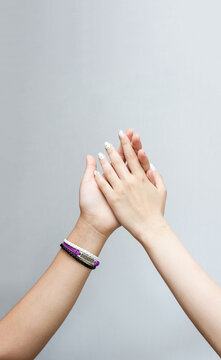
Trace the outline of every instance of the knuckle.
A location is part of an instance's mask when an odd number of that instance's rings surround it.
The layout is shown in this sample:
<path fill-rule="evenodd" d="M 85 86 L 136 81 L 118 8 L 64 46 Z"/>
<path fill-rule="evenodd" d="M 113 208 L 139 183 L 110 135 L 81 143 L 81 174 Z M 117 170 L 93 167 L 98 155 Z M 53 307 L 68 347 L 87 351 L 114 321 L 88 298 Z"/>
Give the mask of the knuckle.
<path fill-rule="evenodd" d="M 134 152 L 130 151 L 128 151 L 127 156 L 128 160 L 131 161 L 129 160 L 134 160 L 135 159 L 135 155 Z"/>
<path fill-rule="evenodd" d="M 127 179 L 127 186 L 129 187 L 133 187 L 136 181 L 135 182 L 135 177 L 132 175 L 130 175 Z"/>
<path fill-rule="evenodd" d="M 123 196 L 125 192 L 125 188 L 121 186 L 119 187 L 118 187 L 117 191 L 117 195 L 119 198 Z"/>
<path fill-rule="evenodd" d="M 118 167 L 122 162 L 122 158 L 121 160 L 120 156 L 116 156 L 116 153 L 115 156 L 113 156 L 111 163 L 114 165 L 112 166 L 117 166 Z"/>
<path fill-rule="evenodd" d="M 138 177 L 141 182 L 145 182 L 146 178 L 146 174 L 142 172 L 138 174 Z"/>
<path fill-rule="evenodd" d="M 116 192 L 112 195 L 111 200 L 111 201 L 114 205 L 115 204 L 119 203 L 121 198 L 117 192 Z"/>
<path fill-rule="evenodd" d="M 122 182 L 123 183 L 119 183 L 117 187 L 115 189 L 116 200 L 120 200 L 125 194 L 126 191 L 124 183 Z"/>
<path fill-rule="evenodd" d="M 105 176 L 110 176 L 112 172 L 112 170 L 109 166 L 104 168 L 104 172 Z"/>

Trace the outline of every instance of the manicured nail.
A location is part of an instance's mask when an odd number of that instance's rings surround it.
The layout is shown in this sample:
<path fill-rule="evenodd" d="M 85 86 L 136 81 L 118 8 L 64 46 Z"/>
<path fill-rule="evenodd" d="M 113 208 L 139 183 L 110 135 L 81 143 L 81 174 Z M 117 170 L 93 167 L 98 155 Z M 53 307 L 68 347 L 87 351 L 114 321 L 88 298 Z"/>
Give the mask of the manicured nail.
<path fill-rule="evenodd" d="M 96 177 L 99 173 L 99 171 L 95 170 L 94 169 L 94 174 Z"/>
<path fill-rule="evenodd" d="M 105 149 L 109 149 L 111 146 L 109 142 L 106 142 L 104 143 Z"/>
<path fill-rule="evenodd" d="M 98 153 L 98 157 L 100 160 L 104 159 L 104 154 L 100 152 Z"/>
<path fill-rule="evenodd" d="M 121 130 L 119 130 L 118 134 L 121 139 L 124 138 L 125 135 L 123 131 Z"/>
<path fill-rule="evenodd" d="M 156 170 L 155 166 L 151 163 L 150 162 L 150 167 L 154 172 Z"/>

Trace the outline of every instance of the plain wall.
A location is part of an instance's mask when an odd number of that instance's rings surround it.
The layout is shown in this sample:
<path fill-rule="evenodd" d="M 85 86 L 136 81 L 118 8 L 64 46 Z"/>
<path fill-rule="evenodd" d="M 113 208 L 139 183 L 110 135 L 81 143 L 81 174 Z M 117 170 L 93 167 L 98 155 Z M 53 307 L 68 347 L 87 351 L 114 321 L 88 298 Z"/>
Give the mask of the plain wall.
<path fill-rule="evenodd" d="M 78 188 L 85 166 L 85 159 L 87 152 L 97 157 L 98 151 L 104 151 L 104 140 L 118 145 L 117 129 L 132 127 L 141 134 L 144 147 L 152 162 L 163 175 L 168 189 L 166 216 L 168 222 L 200 265 L 220 284 L 220 268 L 220 204 L 221 100 L 220 1 L 110 0 L 15 1 L 0 0 L 0 120 L 0 165 L 1 173 L 0 202 L 1 235 L 0 268 L 0 313 L 2 318 L 33 285 L 47 268 L 60 248 L 59 244 L 70 232 L 78 217 Z M 143 360 L 202 360 L 217 359 L 216 355 L 184 313 L 157 272 L 140 244 L 125 229 L 119 228 L 110 238 L 102 251 L 100 268 L 91 274 L 75 306 L 59 330 L 39 355 L 38 359 Z"/>

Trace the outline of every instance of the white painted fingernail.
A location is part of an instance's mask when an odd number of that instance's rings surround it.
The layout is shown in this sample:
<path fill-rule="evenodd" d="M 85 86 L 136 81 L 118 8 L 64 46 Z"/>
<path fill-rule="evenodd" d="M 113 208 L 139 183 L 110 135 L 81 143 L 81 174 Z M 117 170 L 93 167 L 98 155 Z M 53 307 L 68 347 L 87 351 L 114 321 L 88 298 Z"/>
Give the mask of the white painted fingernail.
<path fill-rule="evenodd" d="M 104 154 L 100 152 L 98 153 L 98 157 L 100 160 L 104 159 Z"/>
<path fill-rule="evenodd" d="M 106 142 L 104 143 L 105 149 L 109 149 L 111 146 L 109 142 Z"/>
<path fill-rule="evenodd" d="M 94 169 L 94 174 L 95 176 L 99 174 L 99 171 L 95 170 Z"/>
<path fill-rule="evenodd" d="M 124 138 L 125 135 L 123 131 L 121 130 L 119 130 L 118 134 L 120 138 Z"/>
<path fill-rule="evenodd" d="M 155 166 L 151 163 L 150 162 L 150 167 L 154 172 L 156 170 Z"/>

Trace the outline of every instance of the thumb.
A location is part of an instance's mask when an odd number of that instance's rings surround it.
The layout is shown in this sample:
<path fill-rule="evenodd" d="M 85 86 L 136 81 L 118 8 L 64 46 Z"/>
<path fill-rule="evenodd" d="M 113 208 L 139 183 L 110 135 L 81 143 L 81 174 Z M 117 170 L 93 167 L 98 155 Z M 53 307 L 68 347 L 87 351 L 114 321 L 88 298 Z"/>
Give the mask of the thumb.
<path fill-rule="evenodd" d="M 83 176 L 82 181 L 91 181 L 89 180 L 94 179 L 94 170 L 96 170 L 97 166 L 95 158 L 91 155 L 87 155 L 86 158 L 86 167 Z"/>

